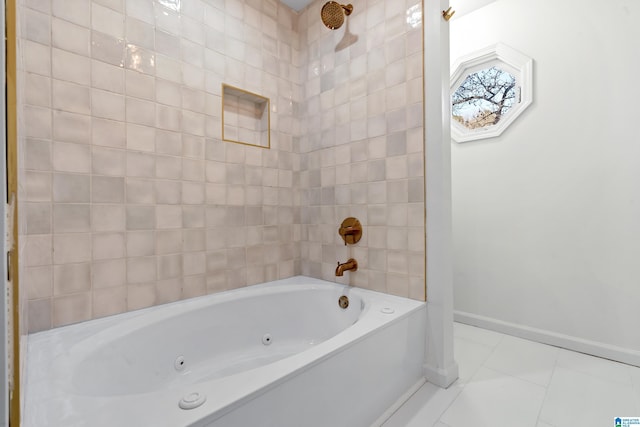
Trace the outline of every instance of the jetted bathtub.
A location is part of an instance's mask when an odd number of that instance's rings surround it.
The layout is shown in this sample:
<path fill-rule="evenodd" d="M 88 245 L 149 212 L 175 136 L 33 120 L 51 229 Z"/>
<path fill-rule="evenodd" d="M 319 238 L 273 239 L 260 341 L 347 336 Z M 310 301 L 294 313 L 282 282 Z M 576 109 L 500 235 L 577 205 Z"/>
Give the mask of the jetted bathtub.
<path fill-rule="evenodd" d="M 380 424 L 395 404 L 423 382 L 426 324 L 426 309 L 424 303 L 300 276 L 110 317 L 29 335 L 24 423 L 25 427 L 181 427 L 185 426 L 284 427 L 354 427 Z M 350 300 L 347 309 L 339 306 L 339 298 L 344 295 Z"/>

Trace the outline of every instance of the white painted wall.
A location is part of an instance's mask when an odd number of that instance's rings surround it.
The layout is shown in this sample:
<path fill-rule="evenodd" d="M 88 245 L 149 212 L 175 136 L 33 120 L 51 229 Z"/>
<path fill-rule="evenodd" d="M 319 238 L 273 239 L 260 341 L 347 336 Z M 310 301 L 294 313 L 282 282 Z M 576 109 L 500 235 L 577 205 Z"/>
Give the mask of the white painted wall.
<path fill-rule="evenodd" d="M 534 103 L 500 138 L 452 145 L 452 162 L 455 308 L 459 319 L 640 365 L 640 155 L 640 83 L 640 3 L 632 0 L 538 0 L 500 0 L 451 21 L 451 59 L 496 42 L 503 42 L 534 58 Z"/>

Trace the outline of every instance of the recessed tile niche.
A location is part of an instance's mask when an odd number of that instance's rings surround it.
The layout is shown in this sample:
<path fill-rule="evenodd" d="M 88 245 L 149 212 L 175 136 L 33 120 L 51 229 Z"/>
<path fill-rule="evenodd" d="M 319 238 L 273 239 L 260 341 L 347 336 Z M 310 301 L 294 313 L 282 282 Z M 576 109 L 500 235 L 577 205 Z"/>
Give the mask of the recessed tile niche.
<path fill-rule="evenodd" d="M 247 91 L 239 88 L 223 84 L 222 109 L 222 140 L 227 141 L 265 148 L 270 148 L 270 102 L 268 98 Z"/>

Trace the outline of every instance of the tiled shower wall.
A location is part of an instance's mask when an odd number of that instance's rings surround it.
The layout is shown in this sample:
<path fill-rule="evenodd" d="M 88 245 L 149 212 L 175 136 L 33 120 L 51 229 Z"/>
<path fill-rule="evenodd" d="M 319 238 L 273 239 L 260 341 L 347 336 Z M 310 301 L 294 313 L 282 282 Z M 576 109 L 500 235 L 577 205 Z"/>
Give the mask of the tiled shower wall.
<path fill-rule="evenodd" d="M 300 273 L 424 300 L 424 225 L 421 2 L 414 0 L 356 1 L 347 27 L 358 41 L 336 52 L 346 30 L 329 31 L 319 21 L 320 0 L 298 15 L 274 0 L 20 0 L 20 54 L 23 64 L 18 88 L 24 100 L 20 107 L 25 129 L 19 141 L 22 157 L 21 221 L 23 226 L 22 285 L 27 294 L 29 331 L 35 331 Z M 221 142 L 221 86 L 223 82 L 271 98 L 271 150 Z M 358 216 L 364 227 L 363 239 L 354 247 L 344 247 L 337 233 L 338 224 L 347 216 Z M 359 260 L 359 271 L 335 278 L 335 264 L 352 256 Z"/>
<path fill-rule="evenodd" d="M 336 260 L 343 262 L 353 256 L 359 263 L 358 273 L 346 273 L 341 282 L 421 300 L 425 299 L 425 243 L 423 94 L 422 3 L 415 0 L 353 1 L 354 11 L 342 28 L 330 32 L 319 20 L 323 0 L 317 0 L 300 16 L 302 69 L 305 92 L 300 148 L 301 158 L 302 273 L 335 281 Z M 362 240 L 355 246 L 345 247 L 337 232 L 337 226 L 348 216 L 356 216 L 365 228 Z"/>
<path fill-rule="evenodd" d="M 21 221 L 24 227 L 23 290 L 28 295 L 28 331 L 37 331 L 130 310 L 299 274 L 299 201 L 298 184 L 299 156 L 294 151 L 299 126 L 294 114 L 301 96 L 296 14 L 275 0 L 21 0 L 19 5 L 21 82 L 19 89 L 25 101 L 20 110 L 25 126 L 19 142 L 22 158 Z M 221 141 L 221 86 L 223 82 L 271 98 L 271 150 Z"/>

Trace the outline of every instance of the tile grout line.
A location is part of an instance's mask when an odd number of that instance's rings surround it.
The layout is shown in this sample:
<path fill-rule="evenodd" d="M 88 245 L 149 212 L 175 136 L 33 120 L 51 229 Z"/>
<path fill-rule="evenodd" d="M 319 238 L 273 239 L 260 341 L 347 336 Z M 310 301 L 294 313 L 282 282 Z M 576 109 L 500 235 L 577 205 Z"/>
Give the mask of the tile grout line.
<path fill-rule="evenodd" d="M 549 382 L 545 388 L 545 394 L 539 409 L 536 421 L 538 425 L 541 421 L 552 427 L 556 427 L 554 425 L 544 420 L 541 420 L 541 415 L 546 402 L 547 402 L 549 389 L 550 386 L 556 373 L 556 370 L 558 366 L 558 362 L 560 358 L 560 353 L 561 348 L 557 348 L 559 349 L 557 356 L 555 360 L 554 365 Z"/>

